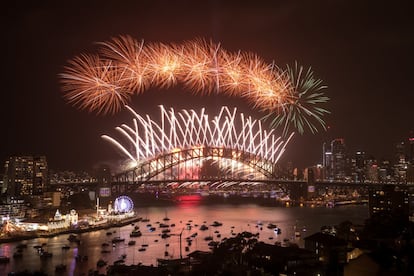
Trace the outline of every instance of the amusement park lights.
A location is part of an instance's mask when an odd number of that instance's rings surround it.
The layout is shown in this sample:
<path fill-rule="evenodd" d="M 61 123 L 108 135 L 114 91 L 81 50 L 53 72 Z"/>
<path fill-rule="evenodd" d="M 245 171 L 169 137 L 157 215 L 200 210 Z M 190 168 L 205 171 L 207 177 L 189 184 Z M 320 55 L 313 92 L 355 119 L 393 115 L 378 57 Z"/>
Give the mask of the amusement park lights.
<path fill-rule="evenodd" d="M 260 120 L 254 120 L 250 117 L 245 117 L 243 113 L 237 113 L 236 107 L 232 110 L 223 106 L 217 116 L 210 117 L 203 109 L 198 113 L 193 110 L 184 110 L 177 112 L 173 109 L 168 110 L 161 106 L 161 122 L 153 121 L 149 115 L 141 116 L 130 107 L 125 106 L 134 116 L 132 126 L 124 124 L 116 128 L 120 135 L 120 140 L 107 135 L 101 137 L 110 142 L 134 163 L 137 164 L 160 155 L 198 147 L 209 147 L 235 149 L 254 154 L 273 163 L 277 162 L 285 150 L 286 146 L 294 134 L 293 132 L 285 139 L 275 135 L 273 129 L 269 131 L 263 128 Z"/>
<path fill-rule="evenodd" d="M 151 87 L 167 88 L 178 83 L 197 94 L 207 94 L 213 92 L 244 98 L 255 107 L 267 114 L 265 118 L 269 120 L 272 127 L 283 127 L 283 135 L 289 136 L 292 128 L 302 134 L 305 130 L 317 132 L 319 127 L 325 128 L 323 116 L 330 112 L 320 106 L 329 100 L 322 91 L 325 87 L 320 80 L 316 79 L 310 69 L 306 70 L 297 65 L 282 69 L 273 63 L 269 64 L 256 55 L 240 51 L 236 53 L 226 51 L 218 44 L 201 40 L 195 40 L 179 44 L 148 43 L 140 42 L 128 36 L 122 36 L 100 44 L 99 54 L 84 54 L 70 60 L 61 76 L 62 86 L 67 100 L 80 108 L 99 113 L 114 113 L 122 108 L 134 94 L 139 94 Z"/>

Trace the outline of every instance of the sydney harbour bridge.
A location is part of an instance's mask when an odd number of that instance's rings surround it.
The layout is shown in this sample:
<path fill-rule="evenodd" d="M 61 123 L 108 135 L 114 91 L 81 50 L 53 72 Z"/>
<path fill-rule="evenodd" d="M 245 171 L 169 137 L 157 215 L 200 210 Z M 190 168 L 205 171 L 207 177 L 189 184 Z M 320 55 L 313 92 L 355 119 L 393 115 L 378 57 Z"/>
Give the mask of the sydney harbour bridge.
<path fill-rule="evenodd" d="M 276 175 L 276 166 L 293 134 L 285 138 L 276 135 L 273 130 L 268 131 L 262 126 L 262 122 L 237 112 L 236 107 L 232 110 L 226 107 L 222 107 L 217 115 L 210 117 L 203 108 L 199 113 L 193 110 L 182 110 L 177 112 L 173 109 L 167 110 L 160 105 L 161 117 L 161 123 L 153 120 L 148 116 L 140 116 L 132 109 L 128 107 L 134 117 L 131 126 L 124 124 L 116 128 L 120 135 L 118 139 L 107 135 L 101 136 L 115 146 L 125 157 L 129 159 L 122 173 L 118 174 L 114 180 L 118 182 L 131 183 L 160 182 L 164 181 L 169 182 L 188 180 L 192 182 L 205 182 L 213 186 L 214 179 L 227 182 L 260 181 L 275 179 Z"/>
<path fill-rule="evenodd" d="M 116 128 L 118 133 L 117 137 L 105 135 L 101 137 L 110 142 L 128 161 L 121 172 L 113 176 L 110 181 L 112 193 L 133 192 L 143 186 L 161 187 L 167 189 L 181 188 L 214 189 L 238 189 L 243 186 L 251 189 L 255 187 L 268 187 L 274 189 L 282 189 L 299 197 L 306 197 L 309 187 L 350 187 L 357 189 L 366 188 L 366 184 L 360 183 L 322 182 L 315 182 L 311 174 L 306 181 L 297 181 L 281 179 L 277 164 L 294 134 L 286 137 L 278 136 L 272 130 L 268 131 L 263 126 L 261 121 L 237 112 L 237 108 L 231 109 L 223 106 L 216 116 L 211 116 L 204 111 L 182 110 L 178 112 L 173 109 L 167 110 L 160 105 L 161 121 L 154 121 L 149 115 L 143 116 L 136 113 L 132 108 L 128 107 L 133 116 L 132 126 L 124 124 Z"/>
<path fill-rule="evenodd" d="M 160 119 L 156 120 L 147 115 L 140 115 L 127 106 L 133 116 L 132 125 L 124 124 L 116 128 L 117 135 L 102 135 L 104 139 L 113 145 L 126 161 L 115 176 L 106 176 L 96 183 L 101 186 L 111 186 L 112 190 L 132 191 L 143 185 L 152 185 L 178 187 L 201 187 L 208 188 L 235 187 L 246 185 L 251 187 L 257 184 L 284 185 L 308 188 L 318 184 L 309 174 L 307 182 L 280 180 L 277 169 L 277 164 L 295 133 L 318 132 L 319 127 L 326 130 L 324 116 L 330 112 L 322 106 L 330 99 L 322 92 L 326 87 L 321 80 L 314 77 L 311 68 L 305 69 L 296 63 L 292 66 L 278 67 L 274 61 L 269 64 L 257 55 L 242 51 L 231 53 L 212 41 L 195 40 L 177 44 L 154 43 L 146 44 L 128 36 L 120 36 L 100 44 L 98 54 L 84 54 L 71 59 L 61 75 L 62 85 L 66 100 L 79 108 L 99 113 L 114 113 L 122 109 L 134 94 L 138 95 L 150 88 L 167 88 L 178 83 L 195 94 L 204 95 L 212 92 L 245 99 L 256 109 L 267 114 L 260 121 L 223 106 L 215 116 L 203 109 L 199 111 L 166 109 L 160 105 Z M 261 123 L 268 119 L 269 130 Z M 324 185 L 336 185 L 345 183 L 320 183 Z"/>

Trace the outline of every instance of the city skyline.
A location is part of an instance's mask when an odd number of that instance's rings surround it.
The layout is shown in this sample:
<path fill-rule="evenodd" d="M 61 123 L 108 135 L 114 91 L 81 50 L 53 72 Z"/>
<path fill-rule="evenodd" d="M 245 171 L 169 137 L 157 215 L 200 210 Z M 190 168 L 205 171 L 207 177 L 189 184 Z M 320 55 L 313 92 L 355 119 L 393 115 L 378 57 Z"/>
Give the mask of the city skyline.
<path fill-rule="evenodd" d="M 233 51 L 249 51 L 257 53 L 270 63 L 274 60 L 280 66 L 297 61 L 306 67 L 311 66 L 315 74 L 329 88 L 324 92 L 331 99 L 326 108 L 332 112 L 326 119 L 329 130 L 315 135 L 296 135 L 287 148 L 281 162 L 291 161 L 301 167 L 313 165 L 322 161 L 322 143 L 342 136 L 351 150 L 362 150 L 379 158 L 392 158 L 395 143 L 405 140 L 413 128 L 413 95 L 410 91 L 410 82 L 413 39 L 409 27 L 413 21 L 404 5 L 387 6 L 353 3 L 333 3 L 318 1 L 311 4 L 279 3 L 250 3 L 233 5 L 229 2 L 209 1 L 201 6 L 182 1 L 170 6 L 165 2 L 137 4 L 127 2 L 122 7 L 94 1 L 81 5 L 76 2 L 59 6 L 55 4 L 37 4 L 8 6 L 3 20 L 6 27 L 7 44 L 5 92 L 1 99 L 2 125 L 7 130 L 2 136 L 0 157 L 2 162 L 10 155 L 29 154 L 47 155 L 51 169 L 89 169 L 100 163 L 113 162 L 121 158 L 100 136 L 111 131 L 115 126 L 129 121 L 126 109 L 112 116 L 100 116 L 77 109 L 65 102 L 58 77 L 69 59 L 86 51 L 96 51 L 96 43 L 123 34 L 150 42 L 158 41 L 178 43 L 200 37 L 210 39 Z M 131 106 L 141 114 L 156 113 L 159 104 L 180 109 L 205 107 L 216 111 L 223 105 L 237 108 L 246 114 L 259 118 L 263 116 L 244 100 L 217 95 L 199 96 L 189 95 L 181 86 L 168 89 L 155 89 L 134 98 Z"/>

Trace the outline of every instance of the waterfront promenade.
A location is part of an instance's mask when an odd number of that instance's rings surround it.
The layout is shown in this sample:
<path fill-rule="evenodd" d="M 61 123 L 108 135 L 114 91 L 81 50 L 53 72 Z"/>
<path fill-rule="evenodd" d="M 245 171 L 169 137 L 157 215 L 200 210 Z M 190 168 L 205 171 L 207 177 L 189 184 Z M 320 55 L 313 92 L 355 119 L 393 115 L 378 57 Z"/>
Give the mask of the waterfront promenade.
<path fill-rule="evenodd" d="M 118 220 L 110 220 L 106 222 L 98 224 L 91 225 L 79 227 L 72 227 L 59 229 L 55 229 L 50 231 L 40 231 L 42 230 L 34 231 L 19 232 L 5 233 L 1 233 L 0 238 L 0 243 L 5 243 L 38 238 L 49 238 L 60 235 L 67 234 L 78 234 L 88 232 L 96 231 L 106 229 L 113 227 L 121 227 L 141 220 L 142 218 L 134 214 L 133 216 Z"/>

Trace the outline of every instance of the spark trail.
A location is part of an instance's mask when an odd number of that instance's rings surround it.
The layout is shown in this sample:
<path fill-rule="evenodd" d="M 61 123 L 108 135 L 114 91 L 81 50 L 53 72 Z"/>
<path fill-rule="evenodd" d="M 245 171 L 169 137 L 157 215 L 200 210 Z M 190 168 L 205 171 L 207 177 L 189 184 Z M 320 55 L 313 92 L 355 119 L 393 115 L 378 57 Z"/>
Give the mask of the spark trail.
<path fill-rule="evenodd" d="M 265 118 L 270 120 L 273 127 L 283 126 L 283 135 L 289 135 L 291 127 L 301 133 L 308 129 L 313 133 L 318 131 L 319 127 L 326 128 L 323 116 L 330 112 L 320 106 L 330 99 L 324 95 L 322 82 L 314 77 L 313 72 L 296 65 L 294 68 L 281 69 L 273 63 L 269 64 L 255 54 L 240 51 L 236 53 L 228 52 L 218 44 L 199 39 L 178 44 L 150 43 L 146 44 L 142 41 L 138 41 L 129 36 L 121 36 L 100 44 L 98 54 L 83 54 L 70 60 L 60 76 L 66 100 L 79 108 L 104 114 L 117 112 L 130 101 L 132 95 L 139 94 L 153 86 L 164 89 L 180 83 L 196 94 L 220 93 L 245 99 L 258 109 L 266 113 Z"/>
<path fill-rule="evenodd" d="M 223 106 L 217 116 L 211 117 L 203 109 L 198 113 L 193 110 L 184 110 L 177 112 L 173 109 L 168 110 L 160 105 L 161 117 L 161 122 L 156 122 L 148 115 L 142 116 L 130 107 L 126 106 L 133 116 L 132 125 L 124 124 L 116 128 L 120 138 L 114 138 L 108 135 L 102 135 L 103 139 L 108 141 L 113 145 L 135 165 L 163 154 L 189 149 L 208 147 L 235 149 L 254 154 L 273 163 L 277 163 L 294 133 L 292 132 L 286 139 L 276 136 L 273 129 L 269 131 L 264 128 L 260 120 L 255 120 L 250 117 L 245 117 L 244 113 L 237 113 L 237 107 L 232 110 Z"/>

